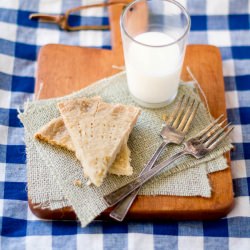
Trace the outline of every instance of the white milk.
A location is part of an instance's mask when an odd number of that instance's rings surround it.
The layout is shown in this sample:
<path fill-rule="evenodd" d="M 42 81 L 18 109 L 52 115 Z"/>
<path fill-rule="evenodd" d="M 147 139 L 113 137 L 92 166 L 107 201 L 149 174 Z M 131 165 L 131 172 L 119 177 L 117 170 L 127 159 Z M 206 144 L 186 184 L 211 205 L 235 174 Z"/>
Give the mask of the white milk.
<path fill-rule="evenodd" d="M 165 103 L 172 100 L 176 95 L 178 90 L 180 70 L 181 68 L 181 59 L 180 50 L 177 43 L 169 46 L 157 47 L 151 47 L 132 42 L 128 48 L 126 60 L 126 66 L 128 82 L 128 86 L 132 95 L 140 101 L 154 104 Z M 146 32 L 134 37 L 135 40 L 144 44 L 155 46 L 164 45 L 168 44 L 174 41 L 174 39 L 164 33 L 158 32 Z"/>

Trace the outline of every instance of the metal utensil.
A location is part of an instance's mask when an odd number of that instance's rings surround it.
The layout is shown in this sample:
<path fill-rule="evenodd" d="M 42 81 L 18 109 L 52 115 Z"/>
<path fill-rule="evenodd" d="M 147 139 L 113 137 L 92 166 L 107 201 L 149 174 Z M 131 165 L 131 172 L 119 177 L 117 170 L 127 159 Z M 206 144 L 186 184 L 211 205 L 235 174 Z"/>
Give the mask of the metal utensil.
<path fill-rule="evenodd" d="M 171 143 L 178 144 L 178 145 L 182 143 L 189 129 L 191 123 L 198 109 L 200 103 L 189 97 L 183 95 L 180 101 L 174 111 L 164 125 L 163 129 L 162 129 L 160 134 L 163 139 L 162 143 L 155 152 L 151 158 L 148 162 L 144 167 L 140 174 L 141 175 L 146 172 L 153 167 L 156 161 L 165 147 Z M 113 210 L 110 214 L 110 217 L 114 218 L 115 220 L 122 221 L 126 215 L 134 200 L 139 192 L 140 188 L 136 190 L 118 204 Z"/>
<path fill-rule="evenodd" d="M 225 123 L 225 120 L 218 124 L 218 121 L 222 118 L 220 117 L 212 123 L 202 131 L 195 137 L 191 139 L 184 143 L 184 149 L 156 166 L 147 172 L 137 178 L 131 182 L 115 191 L 103 197 L 107 203 L 110 207 L 114 205 L 126 197 L 131 193 L 142 185 L 147 181 L 158 173 L 167 166 L 169 165 L 179 158 L 185 155 L 191 155 L 198 159 L 202 158 L 218 146 L 226 136 L 228 136 L 233 129 L 232 127 L 226 131 L 226 130 L 230 124 L 226 125 L 223 129 L 221 126 Z"/>
<path fill-rule="evenodd" d="M 42 13 L 33 13 L 29 15 L 29 19 L 34 20 L 38 20 L 41 22 L 51 23 L 56 24 L 63 30 L 69 31 L 90 30 L 106 30 L 110 29 L 110 25 L 82 25 L 74 26 L 70 25 L 69 20 L 70 16 L 72 15 L 76 15 L 80 14 L 77 12 L 84 10 L 84 9 L 100 7 L 106 7 L 114 5 L 121 5 L 126 6 L 128 3 L 125 1 L 117 1 L 115 2 L 101 3 L 86 5 L 75 7 L 70 9 L 65 12 L 65 14 L 55 15 L 48 14 Z"/>

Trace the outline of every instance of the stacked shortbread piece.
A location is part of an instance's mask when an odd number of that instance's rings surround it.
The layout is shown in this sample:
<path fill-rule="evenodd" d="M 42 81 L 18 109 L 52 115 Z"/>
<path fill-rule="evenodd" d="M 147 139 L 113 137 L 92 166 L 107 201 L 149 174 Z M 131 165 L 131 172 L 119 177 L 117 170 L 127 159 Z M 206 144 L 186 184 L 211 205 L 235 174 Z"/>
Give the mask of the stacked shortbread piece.
<path fill-rule="evenodd" d="M 60 117 L 55 118 L 45 125 L 35 134 L 35 138 L 45 141 L 53 145 L 60 146 L 74 152 L 77 158 L 81 163 L 85 177 L 89 179 L 91 183 L 97 186 L 101 185 L 108 172 L 112 174 L 121 175 L 132 175 L 133 170 L 130 164 L 130 151 L 127 145 L 128 138 L 135 124 L 140 113 L 140 109 L 136 107 L 119 104 L 112 104 L 102 101 L 100 97 L 95 97 L 91 98 L 84 98 L 72 99 L 61 102 L 59 102 L 57 106 L 61 115 Z"/>

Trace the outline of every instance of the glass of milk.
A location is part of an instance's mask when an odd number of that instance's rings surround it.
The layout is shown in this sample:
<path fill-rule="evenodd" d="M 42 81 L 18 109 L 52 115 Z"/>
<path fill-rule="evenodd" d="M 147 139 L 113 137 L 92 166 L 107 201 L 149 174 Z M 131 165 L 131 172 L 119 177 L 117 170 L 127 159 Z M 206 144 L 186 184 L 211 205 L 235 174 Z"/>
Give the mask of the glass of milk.
<path fill-rule="evenodd" d="M 136 0 L 128 5 L 124 10 L 121 19 L 121 30 L 124 53 L 128 86 L 130 93 L 138 104 L 145 107 L 152 108 L 159 108 L 164 106 L 173 101 L 177 94 L 180 80 L 180 76 L 188 34 L 190 29 L 190 19 L 189 15 L 183 6 L 179 3 L 173 0 Z"/>

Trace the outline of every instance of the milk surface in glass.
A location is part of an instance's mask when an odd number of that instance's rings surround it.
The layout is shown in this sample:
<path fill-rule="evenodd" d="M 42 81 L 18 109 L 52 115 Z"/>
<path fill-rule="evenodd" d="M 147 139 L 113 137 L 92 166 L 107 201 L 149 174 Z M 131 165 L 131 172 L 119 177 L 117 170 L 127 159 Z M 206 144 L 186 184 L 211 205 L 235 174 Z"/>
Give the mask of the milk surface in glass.
<path fill-rule="evenodd" d="M 176 40 L 162 32 L 145 32 L 134 37 L 134 40 L 138 41 L 139 43 L 134 42 L 130 43 L 126 60 L 126 66 L 128 82 L 128 86 L 132 95 L 136 98 L 146 103 L 162 103 L 170 101 L 174 98 L 177 92 L 181 67 L 181 61 L 180 49 L 177 43 L 172 43 Z"/>

